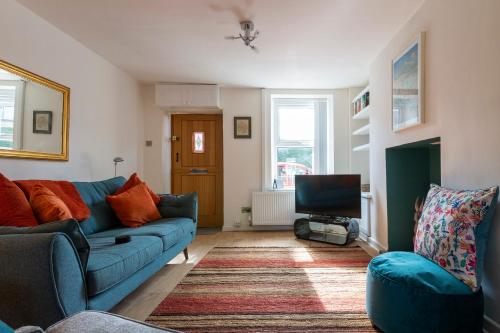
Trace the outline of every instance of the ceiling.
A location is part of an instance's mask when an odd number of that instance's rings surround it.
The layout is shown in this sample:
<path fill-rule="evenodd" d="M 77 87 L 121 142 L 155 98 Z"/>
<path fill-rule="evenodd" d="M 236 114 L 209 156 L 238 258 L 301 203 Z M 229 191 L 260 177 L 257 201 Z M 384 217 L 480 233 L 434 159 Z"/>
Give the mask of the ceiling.
<path fill-rule="evenodd" d="M 421 4 L 424 0 L 17 0 L 22 4 L 130 74 L 142 82 L 216 83 L 226 86 L 244 86 L 274 88 L 337 88 L 362 85 L 367 82 L 370 63 Z M 240 31 L 239 20 L 252 18 L 261 35 L 255 42 L 261 53 L 255 53 L 240 41 L 225 40 L 224 36 L 236 34 Z"/>

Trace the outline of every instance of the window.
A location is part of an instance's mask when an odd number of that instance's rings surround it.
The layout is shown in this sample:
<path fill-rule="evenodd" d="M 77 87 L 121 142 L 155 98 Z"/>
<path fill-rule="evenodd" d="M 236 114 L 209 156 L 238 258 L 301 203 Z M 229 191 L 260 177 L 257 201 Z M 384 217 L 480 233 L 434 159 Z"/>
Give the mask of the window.
<path fill-rule="evenodd" d="M 0 149 L 21 149 L 22 118 L 24 87 L 24 82 L 17 76 L 0 69 Z"/>
<path fill-rule="evenodd" d="M 16 93 L 16 85 L 0 85 L 0 149 L 14 149 L 14 130 Z"/>
<path fill-rule="evenodd" d="M 270 122 L 268 140 L 265 140 L 265 150 L 269 151 L 267 159 L 265 174 L 266 181 L 265 188 L 276 188 L 280 190 L 293 190 L 295 186 L 295 175 L 323 174 L 328 172 L 328 147 L 328 133 L 330 117 L 329 113 L 332 103 L 331 95 L 278 94 L 270 93 L 268 97 L 269 118 Z"/>

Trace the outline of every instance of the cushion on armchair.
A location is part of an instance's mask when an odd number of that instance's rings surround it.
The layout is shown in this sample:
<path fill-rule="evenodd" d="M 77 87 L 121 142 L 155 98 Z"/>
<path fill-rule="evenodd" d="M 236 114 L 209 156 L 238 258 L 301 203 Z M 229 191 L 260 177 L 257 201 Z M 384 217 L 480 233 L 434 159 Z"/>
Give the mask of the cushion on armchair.
<path fill-rule="evenodd" d="M 419 254 L 433 261 L 448 271 L 457 278 L 466 284 L 473 290 L 478 290 L 481 283 L 481 277 L 488 233 L 498 198 L 498 186 L 482 190 L 465 190 L 457 191 L 438 186 L 433 184 L 427 195 L 423 211 L 418 223 L 415 239 L 414 248 L 415 253 Z"/>

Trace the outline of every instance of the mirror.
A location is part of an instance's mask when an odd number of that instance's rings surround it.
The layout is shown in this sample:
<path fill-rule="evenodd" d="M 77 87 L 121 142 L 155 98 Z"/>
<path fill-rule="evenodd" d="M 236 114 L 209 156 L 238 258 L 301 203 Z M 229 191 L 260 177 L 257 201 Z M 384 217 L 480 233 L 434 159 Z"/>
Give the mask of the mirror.
<path fill-rule="evenodd" d="M 0 157 L 27 158 L 68 161 L 69 94 L 70 89 L 62 85 L 0 60 Z"/>

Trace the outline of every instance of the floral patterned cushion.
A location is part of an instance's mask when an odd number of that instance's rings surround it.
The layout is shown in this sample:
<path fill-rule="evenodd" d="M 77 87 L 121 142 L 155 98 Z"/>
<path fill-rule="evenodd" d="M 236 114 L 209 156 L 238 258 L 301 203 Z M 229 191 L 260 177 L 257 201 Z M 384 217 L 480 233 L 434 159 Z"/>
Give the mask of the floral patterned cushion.
<path fill-rule="evenodd" d="M 478 227 L 485 218 L 492 203 L 497 197 L 497 186 L 483 190 L 470 190 L 456 191 L 431 184 L 425 203 L 423 211 L 418 223 L 414 244 L 414 252 L 435 262 L 474 290 L 478 290 L 480 282 L 477 276 L 477 263 L 478 259 L 476 233 Z"/>

